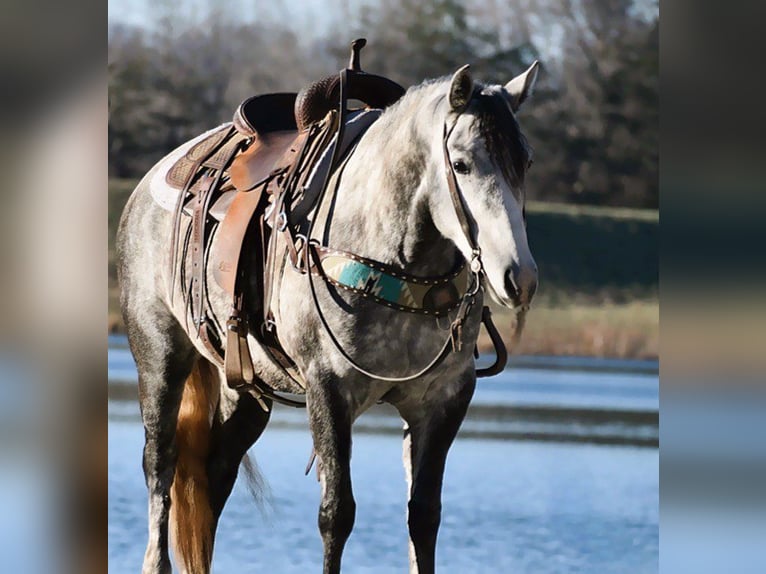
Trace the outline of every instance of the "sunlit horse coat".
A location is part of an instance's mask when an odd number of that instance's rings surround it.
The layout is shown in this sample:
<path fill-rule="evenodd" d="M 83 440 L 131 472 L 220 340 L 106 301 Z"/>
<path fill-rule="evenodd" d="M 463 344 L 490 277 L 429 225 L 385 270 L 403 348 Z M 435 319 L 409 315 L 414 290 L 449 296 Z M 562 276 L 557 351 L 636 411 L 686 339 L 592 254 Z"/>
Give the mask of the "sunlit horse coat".
<path fill-rule="evenodd" d="M 526 238 L 523 183 L 531 152 L 516 122 L 515 113 L 531 92 L 537 75 L 537 64 L 504 86 L 475 84 L 466 66 L 452 76 L 413 87 L 370 127 L 347 162 L 334 200 L 317 215 L 317 234 L 327 245 L 357 253 L 419 276 L 442 275 L 473 255 L 450 200 L 443 153 L 445 125 L 449 126 L 448 152 L 481 257 L 481 284 L 502 306 L 528 305 L 535 291 L 537 272 Z M 160 161 L 138 185 L 123 213 L 117 239 L 122 308 L 138 370 L 142 414 L 146 433 L 144 465 L 149 496 L 149 538 L 143 568 L 144 574 L 171 572 L 168 548 L 171 514 L 177 556 L 188 573 L 208 573 L 217 521 L 232 489 L 242 457 L 262 432 L 270 417 L 251 396 L 229 390 L 209 352 L 184 330 L 182 296 L 169 303 L 166 251 L 172 215 L 154 200 L 173 158 Z M 354 524 L 355 508 L 350 475 L 351 429 L 354 419 L 379 400 L 395 405 L 405 422 L 404 459 L 409 487 L 410 572 L 433 573 L 445 459 L 476 387 L 472 352 L 479 328 L 482 290 L 463 328 L 464 345 L 420 379 L 400 384 L 377 380 L 359 373 L 337 352 L 317 318 L 305 276 L 287 269 L 276 287 L 276 320 L 283 345 L 307 382 L 306 398 L 322 488 L 319 527 L 324 544 L 324 573 L 339 573 L 343 548 Z M 416 371 L 437 351 L 445 332 L 435 319 L 395 311 L 350 293 L 336 293 L 324 284 L 318 286 L 318 300 L 342 347 L 369 370 L 400 377 Z M 257 374 L 277 389 L 299 391 L 253 339 L 249 340 Z M 228 300 L 210 280 L 211 306 L 224 317 Z"/>

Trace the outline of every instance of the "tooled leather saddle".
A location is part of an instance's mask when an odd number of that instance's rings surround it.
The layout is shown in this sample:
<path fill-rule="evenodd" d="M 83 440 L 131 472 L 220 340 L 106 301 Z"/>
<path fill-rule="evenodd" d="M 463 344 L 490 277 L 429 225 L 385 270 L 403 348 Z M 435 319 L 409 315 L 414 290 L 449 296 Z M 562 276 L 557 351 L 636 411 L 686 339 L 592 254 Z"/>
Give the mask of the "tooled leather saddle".
<path fill-rule="evenodd" d="M 333 169 L 384 108 L 399 100 L 405 89 L 389 79 L 360 71 L 359 55 L 366 42 L 363 38 L 354 42 L 348 69 L 312 84 L 300 92 L 259 95 L 246 100 L 237 108 L 232 121 L 192 147 L 167 173 L 166 182 L 181 190 L 175 211 L 170 257 L 173 294 L 180 280 L 187 317 L 204 346 L 223 364 L 229 387 L 250 390 L 267 410 L 263 397 L 294 406 L 305 405 L 275 393 L 270 386 L 255 375 L 247 344 L 248 334 L 256 338 L 298 384 L 303 385 L 294 364 L 281 347 L 270 309 L 272 282 L 277 263 L 287 255 L 297 262 L 295 238 L 316 203 L 317 197 Z M 223 324 L 208 305 L 207 280 L 209 272 L 231 298 L 231 312 Z M 344 113 L 346 99 L 360 100 L 366 107 Z M 277 237 L 284 236 L 287 252 L 277 252 Z"/>

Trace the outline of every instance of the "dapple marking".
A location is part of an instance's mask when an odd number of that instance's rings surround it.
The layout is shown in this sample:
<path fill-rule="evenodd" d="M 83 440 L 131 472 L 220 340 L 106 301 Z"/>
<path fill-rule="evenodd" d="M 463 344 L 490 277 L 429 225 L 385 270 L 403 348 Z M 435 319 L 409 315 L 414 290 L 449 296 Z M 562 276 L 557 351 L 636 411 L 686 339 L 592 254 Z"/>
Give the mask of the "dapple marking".
<path fill-rule="evenodd" d="M 523 180 L 531 155 L 514 115 L 533 90 L 538 63 L 503 86 L 476 83 L 466 66 L 451 76 L 412 87 L 369 128 L 346 163 L 334 200 L 317 214 L 317 235 L 333 248 L 344 249 L 423 277 L 447 274 L 461 257 L 470 262 L 472 254 L 449 198 L 442 148 L 445 123 L 456 123 L 448 139 L 449 154 L 483 260 L 482 286 L 501 306 L 529 305 L 536 287 L 537 269 L 526 238 Z M 160 188 L 177 152 L 156 164 L 138 185 L 124 210 L 117 237 L 122 310 L 139 375 L 140 403 L 146 438 L 143 462 L 149 497 L 149 537 L 143 565 L 144 574 L 171 573 L 168 545 L 172 537 L 179 562 L 189 574 L 209 573 L 216 527 L 244 455 L 265 429 L 269 416 L 251 395 L 230 390 L 210 353 L 185 330 L 185 310 L 180 295 L 170 304 L 166 249 L 173 215 L 152 198 L 169 192 Z M 287 267 L 275 289 L 275 316 L 284 348 L 297 364 L 307 385 L 305 393 L 321 485 L 318 525 L 324 545 L 324 573 L 339 573 L 342 551 L 354 524 L 355 506 L 350 475 L 351 435 L 353 420 L 379 400 L 395 406 L 404 421 L 404 460 L 409 488 L 408 515 L 410 573 L 428 574 L 435 571 L 435 551 L 441 511 L 441 491 L 446 457 L 473 395 L 476 378 L 472 352 L 479 330 L 482 290 L 463 328 L 464 346 L 420 379 L 400 384 L 371 379 L 351 368 L 330 343 L 317 318 L 305 277 Z M 372 370 L 401 376 L 419 369 L 445 336 L 433 318 L 398 312 L 321 284 L 318 290 L 320 304 L 343 348 Z M 248 340 L 257 376 L 281 392 L 301 392 L 251 336 Z M 221 316 L 226 316 L 228 300 L 209 275 L 210 306 Z"/>

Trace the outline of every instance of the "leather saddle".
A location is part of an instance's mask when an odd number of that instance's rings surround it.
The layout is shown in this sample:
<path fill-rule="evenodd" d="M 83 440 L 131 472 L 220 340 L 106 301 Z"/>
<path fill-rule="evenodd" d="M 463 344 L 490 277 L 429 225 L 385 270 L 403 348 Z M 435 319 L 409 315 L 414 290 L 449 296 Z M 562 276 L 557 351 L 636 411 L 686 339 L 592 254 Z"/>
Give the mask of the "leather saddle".
<path fill-rule="evenodd" d="M 185 155 L 176 161 L 166 175 L 166 182 L 173 187 L 186 191 L 187 195 L 184 199 L 184 210 L 190 215 L 190 200 L 197 194 L 204 183 L 195 185 L 194 179 L 199 177 L 202 171 L 224 171 L 220 192 L 210 206 L 209 215 L 219 222 L 223 220 L 237 192 L 251 190 L 273 170 L 280 159 L 299 136 L 293 111 L 296 93 L 278 93 L 255 96 L 244 101 L 236 110 L 232 124 L 227 124 L 190 148 Z"/>
<path fill-rule="evenodd" d="M 320 189 L 335 163 L 379 116 L 380 110 L 396 102 L 405 93 L 403 88 L 387 78 L 362 72 L 359 66 L 359 52 L 366 42 L 358 39 L 353 45 L 349 68 L 310 85 L 298 93 L 278 93 L 253 96 L 239 105 L 232 121 L 196 144 L 172 166 L 166 177 L 167 182 L 181 191 L 176 209 L 171 253 L 173 285 L 179 268 L 187 307 L 201 341 L 225 363 L 228 385 L 237 388 L 246 387 L 257 395 L 279 400 L 264 382 L 255 380 L 245 340 L 248 332 L 260 340 L 290 375 L 291 361 L 283 354 L 274 330 L 268 327 L 271 272 L 281 254 L 275 253 L 274 231 L 297 229 L 313 207 Z M 206 270 L 210 264 L 217 283 L 232 297 L 232 313 L 223 330 L 207 307 Z M 360 100 L 366 107 L 345 115 L 347 99 Z M 180 239 L 180 222 L 184 216 L 191 217 L 186 239 Z M 190 252 L 191 271 L 184 269 Z M 224 356 L 221 336 L 227 337 Z"/>

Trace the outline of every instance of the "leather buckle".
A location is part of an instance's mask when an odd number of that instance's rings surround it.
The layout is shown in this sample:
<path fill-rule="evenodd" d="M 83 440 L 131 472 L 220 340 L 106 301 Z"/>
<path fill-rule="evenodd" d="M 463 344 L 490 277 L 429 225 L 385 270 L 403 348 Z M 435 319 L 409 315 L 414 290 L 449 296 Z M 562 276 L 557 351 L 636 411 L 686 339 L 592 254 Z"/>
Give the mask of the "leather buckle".
<path fill-rule="evenodd" d="M 473 249 L 472 258 L 469 265 L 472 272 L 478 275 L 483 269 L 483 264 L 481 260 L 481 250 L 477 248 L 478 249 Z"/>
<path fill-rule="evenodd" d="M 303 252 L 307 244 L 307 239 L 305 235 L 301 234 L 296 234 L 294 243 L 295 253 L 295 261 L 290 257 L 290 263 L 294 270 L 298 271 L 300 273 L 304 273 L 305 269 L 304 264 L 305 260 Z"/>
<path fill-rule="evenodd" d="M 231 315 L 226 322 L 226 330 L 239 334 L 241 334 L 243 321 L 239 315 Z"/>
<path fill-rule="evenodd" d="M 271 226 L 271 216 L 273 212 L 274 208 L 274 202 L 272 201 L 271 200 L 264 211 L 264 213 L 263 218 L 265 222 Z"/>
<path fill-rule="evenodd" d="M 287 226 L 288 222 L 286 214 L 283 210 L 278 215 L 276 220 L 277 226 L 277 230 L 281 232 L 285 230 Z"/>

